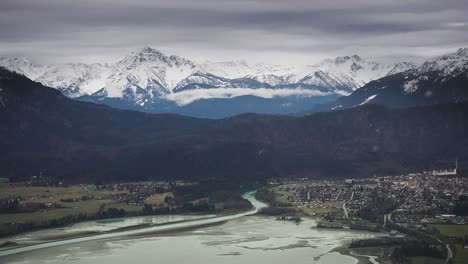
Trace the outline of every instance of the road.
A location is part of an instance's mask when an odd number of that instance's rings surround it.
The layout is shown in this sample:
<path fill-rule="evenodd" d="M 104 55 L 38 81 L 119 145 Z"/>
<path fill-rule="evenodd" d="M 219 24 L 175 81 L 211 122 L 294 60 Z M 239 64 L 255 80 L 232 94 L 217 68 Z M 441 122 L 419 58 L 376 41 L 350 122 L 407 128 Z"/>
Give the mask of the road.
<path fill-rule="evenodd" d="M 440 244 L 445 245 L 445 246 L 447 250 L 447 255 L 446 262 L 444 263 L 449 263 L 452 258 L 453 260 L 453 252 L 449 244 L 447 244 L 444 242 L 438 237 L 434 235 L 432 235 L 428 234 L 432 237 L 440 243 Z M 387 221 L 388 221 L 394 224 L 399 225 L 399 224 L 394 222 L 391 220 L 392 212 L 388 213 L 390 214 L 385 215 L 384 220 L 384 226 L 385 226 Z M 417 191 L 413 196 L 410 196 L 406 199 L 405 200 L 402 205 L 404 205 L 411 199 L 415 197 L 420 194 L 421 194 L 421 191 Z"/>
<path fill-rule="evenodd" d="M 340 189 L 340 190 L 336 197 L 335 196 L 335 201 L 337 201 L 342 192 L 343 189 Z"/>
<path fill-rule="evenodd" d="M 267 207 L 267 205 L 255 199 L 255 195 L 256 191 L 244 193 L 243 198 L 247 199 L 252 205 L 255 208 L 249 211 L 231 215 L 206 218 L 191 220 L 192 221 L 181 222 L 159 226 L 155 226 L 132 230 L 100 234 L 77 238 L 68 239 L 43 243 L 8 249 L 0 251 L 0 257 L 35 250 L 70 244 L 96 240 L 135 235 L 142 235 L 148 233 L 176 230 L 181 228 L 194 227 L 223 222 L 226 221 L 242 217 L 255 214 L 262 208 Z"/>
<path fill-rule="evenodd" d="M 343 206 L 342 206 L 346 219 L 349 219 L 348 212 L 347 207 L 346 209 L 346 204 L 351 201 L 353 200 L 355 191 L 353 190 L 352 194 L 350 198 L 350 199 L 343 203 Z"/>
<path fill-rule="evenodd" d="M 438 237 L 434 235 L 428 234 L 430 236 L 439 242 L 441 245 L 445 245 L 445 246 L 447 250 L 447 257 L 445 263 L 450 263 L 450 260 L 454 257 L 452 249 L 451 250 L 450 245 L 444 242 Z M 391 219 L 392 213 L 391 213 L 384 215 L 384 226 L 386 226 L 387 221 L 388 221 L 394 224 L 399 225 L 401 225 L 395 222 Z"/>

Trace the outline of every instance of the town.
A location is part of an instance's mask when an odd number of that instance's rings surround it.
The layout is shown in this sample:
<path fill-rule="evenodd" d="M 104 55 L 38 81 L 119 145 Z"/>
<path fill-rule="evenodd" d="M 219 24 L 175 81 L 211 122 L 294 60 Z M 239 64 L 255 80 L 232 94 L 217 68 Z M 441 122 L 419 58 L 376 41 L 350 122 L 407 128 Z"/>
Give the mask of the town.
<path fill-rule="evenodd" d="M 272 188 L 280 198 L 274 202 L 279 206 L 293 206 L 304 212 L 310 212 L 309 216 L 324 215 L 331 219 L 353 218 L 357 217 L 370 218 L 376 217 L 381 213 L 392 208 L 394 221 L 405 224 L 417 223 L 444 224 L 463 224 L 468 223 L 468 216 L 456 216 L 455 211 L 460 209 L 456 204 L 461 203 L 468 197 L 468 178 L 444 177 L 427 174 L 412 174 L 408 175 L 367 178 L 332 181 L 292 182 Z M 384 214 L 380 214 L 383 220 Z"/>
<path fill-rule="evenodd" d="M 431 254 L 445 261 L 440 263 L 463 263 L 460 259 L 466 260 L 468 253 L 468 178 L 459 176 L 455 170 L 437 170 L 393 176 L 387 176 L 340 180 L 312 180 L 305 178 L 294 181 L 286 180 L 280 182 L 273 180 L 269 182 L 268 187 L 263 189 L 259 195 L 278 210 L 267 209 L 272 212 L 283 215 L 278 219 L 289 219 L 282 214 L 318 218 L 317 227 L 340 229 L 346 228 L 378 232 L 385 234 L 381 239 L 370 241 L 363 241 L 352 243 L 354 247 L 371 246 L 406 245 L 414 249 L 414 243 L 424 245 L 424 254 Z M 393 255 L 402 254 L 399 252 L 393 247 Z"/>

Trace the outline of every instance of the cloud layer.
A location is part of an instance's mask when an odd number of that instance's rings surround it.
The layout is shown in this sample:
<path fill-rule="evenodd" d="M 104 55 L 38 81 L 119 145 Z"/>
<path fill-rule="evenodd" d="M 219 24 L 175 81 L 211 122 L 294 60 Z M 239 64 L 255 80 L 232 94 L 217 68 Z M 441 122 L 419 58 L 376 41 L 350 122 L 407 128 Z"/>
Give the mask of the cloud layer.
<path fill-rule="evenodd" d="M 331 0 L 327 1 L 301 0 L 171 0 L 137 0 L 133 1 L 113 0 L 86 0 L 74 1 L 52 0 L 1 0 L 0 5 L 0 56 L 18 56 L 31 58 L 39 62 L 62 62 L 76 60 L 88 62 L 104 59 L 110 60 L 115 59 L 136 48 L 149 45 L 166 52 L 200 60 L 204 59 L 219 60 L 248 59 L 262 61 L 313 63 L 323 58 L 354 53 L 381 58 L 416 56 L 433 56 L 468 45 L 468 2 L 464 0 Z"/>
<path fill-rule="evenodd" d="M 164 96 L 166 100 L 174 101 L 177 105 L 182 106 L 190 104 L 198 100 L 202 100 L 220 98 L 231 98 L 243 96 L 253 96 L 265 98 L 284 97 L 296 96 L 301 97 L 324 96 L 331 94 L 329 93 L 307 89 L 273 89 L 261 88 L 257 89 L 243 88 L 218 88 L 214 89 L 201 89 L 182 91 Z"/>

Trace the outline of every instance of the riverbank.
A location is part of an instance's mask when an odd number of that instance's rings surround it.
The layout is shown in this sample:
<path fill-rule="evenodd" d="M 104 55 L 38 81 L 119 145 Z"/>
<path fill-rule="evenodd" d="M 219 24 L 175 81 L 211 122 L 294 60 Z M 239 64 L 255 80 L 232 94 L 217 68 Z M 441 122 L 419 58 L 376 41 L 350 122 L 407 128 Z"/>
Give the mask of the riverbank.
<path fill-rule="evenodd" d="M 242 197 L 250 202 L 254 209 L 245 212 L 232 215 L 217 216 L 215 217 L 198 219 L 191 221 L 185 221 L 174 223 L 169 223 L 166 225 L 159 225 L 133 229 L 130 227 L 123 231 L 117 231 L 105 233 L 99 233 L 91 236 L 75 237 L 49 242 L 45 242 L 37 244 L 16 247 L 0 251 L 0 257 L 3 256 L 25 252 L 33 250 L 57 246 L 60 245 L 69 244 L 101 239 L 106 239 L 118 237 L 123 237 L 133 235 L 139 235 L 147 233 L 154 233 L 160 231 L 175 231 L 181 228 L 187 228 L 207 225 L 222 222 L 257 213 L 260 209 L 267 206 L 267 205 L 255 199 L 255 191 L 248 192 L 242 195 Z"/>
<path fill-rule="evenodd" d="M 151 235 L 147 232 L 136 235 L 131 235 L 105 238 L 70 244 L 64 244 L 2 257 L 3 263 L 14 263 L 21 260 L 22 263 L 44 264 L 53 262 L 67 264 L 89 264 L 93 263 L 114 264 L 128 263 L 137 258 L 140 264 L 153 263 L 155 258 L 160 263 L 216 263 L 220 264 L 247 263 L 263 263 L 280 264 L 294 259 L 296 264 L 310 264 L 311 259 L 317 258 L 317 263 L 324 264 L 356 264 L 356 257 L 343 255 L 332 249 L 346 241 L 371 238 L 374 234 L 349 230 L 322 230 L 314 228 L 316 221 L 307 217 L 300 225 L 287 221 L 277 221 L 275 217 L 269 217 L 258 215 L 251 215 L 247 217 L 241 217 L 222 222 L 188 228 L 181 227 L 167 232 L 162 231 Z"/>
<path fill-rule="evenodd" d="M 225 215 L 234 214 L 251 209 L 251 204 L 241 197 L 244 191 L 230 186 L 218 186 L 214 183 L 208 181 L 203 183 L 193 182 L 133 182 L 98 185 L 84 184 L 65 186 L 42 186 L 38 183 L 33 184 L 25 183 L 13 183 L 0 186 L 0 238 L 50 228 L 61 228 L 82 222 L 125 217 L 135 217 L 153 215 L 196 214 L 220 214 Z"/>
<path fill-rule="evenodd" d="M 367 263 L 376 264 L 393 264 L 389 257 L 391 253 L 388 248 L 376 247 L 354 248 L 350 248 L 351 241 L 347 241 L 347 242 L 337 248 L 333 249 L 333 252 L 337 252 L 343 255 L 346 255 L 355 258 L 359 262 L 356 264 L 369 264 Z"/>
<path fill-rule="evenodd" d="M 129 256 L 138 257 L 140 263 L 152 263 L 154 256 L 150 255 L 156 248 L 164 251 L 157 256 L 166 260 L 160 263 L 175 263 L 181 253 L 171 252 L 184 246 L 184 254 L 193 254 L 189 257 L 197 263 L 236 263 L 240 262 L 251 263 L 265 262 L 281 264 L 287 261 L 284 256 L 297 259 L 297 263 L 309 263 L 311 258 L 317 259 L 318 263 L 340 263 L 345 264 L 366 263 L 364 257 L 354 255 L 350 252 L 335 246 L 346 241 L 374 237 L 375 234 L 350 230 L 323 230 L 315 228 L 316 220 L 308 217 L 299 225 L 288 221 L 278 221 L 275 217 L 259 216 L 254 216 L 258 209 L 267 206 L 254 198 L 253 193 L 248 193 L 246 198 L 251 201 L 255 209 L 235 215 L 212 217 L 208 219 L 200 219 L 162 224 L 154 226 L 131 226 L 97 234 L 76 234 L 68 236 L 53 237 L 62 239 L 23 247 L 0 251 L 0 256 L 5 263 L 14 262 L 20 259 L 31 259 L 30 263 L 48 263 L 55 260 L 60 259 L 59 263 L 67 263 L 71 260 L 75 263 L 122 263 Z M 105 251 L 98 254 L 91 253 L 98 247 Z M 106 256 L 99 260 L 94 259 Z M 118 246 L 123 243 L 125 247 Z"/>

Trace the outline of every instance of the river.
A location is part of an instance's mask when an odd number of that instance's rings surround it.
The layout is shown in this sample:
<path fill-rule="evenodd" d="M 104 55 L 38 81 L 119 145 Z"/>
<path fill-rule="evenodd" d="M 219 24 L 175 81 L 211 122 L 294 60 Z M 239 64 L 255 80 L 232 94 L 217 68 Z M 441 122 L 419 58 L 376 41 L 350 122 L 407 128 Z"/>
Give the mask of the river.
<path fill-rule="evenodd" d="M 135 260 L 139 263 L 240 263 L 284 263 L 293 259 L 295 263 L 332 263 L 355 264 L 357 259 L 332 252 L 332 249 L 352 239 L 372 237 L 374 234 L 344 230 L 321 230 L 314 227 L 316 223 L 313 219 L 307 219 L 298 225 L 291 222 L 279 221 L 274 218 L 254 215 L 260 209 L 267 206 L 254 198 L 255 192 L 249 192 L 244 195 L 254 206 L 253 210 L 229 216 L 207 216 L 194 218 L 187 216 L 178 216 L 167 221 L 184 221 L 131 230 L 92 235 L 83 237 L 53 241 L 47 240 L 47 236 L 59 233 L 87 231 L 106 231 L 123 226 L 113 221 L 106 222 L 98 221 L 83 223 L 67 228 L 47 230 L 17 236 L 13 241 L 27 241 L 32 244 L 17 248 L 0 251 L 0 263 L 45 263 L 130 263 Z M 149 217 L 131 219 L 131 223 L 147 222 Z M 160 221 L 153 217 L 151 221 Z"/>

